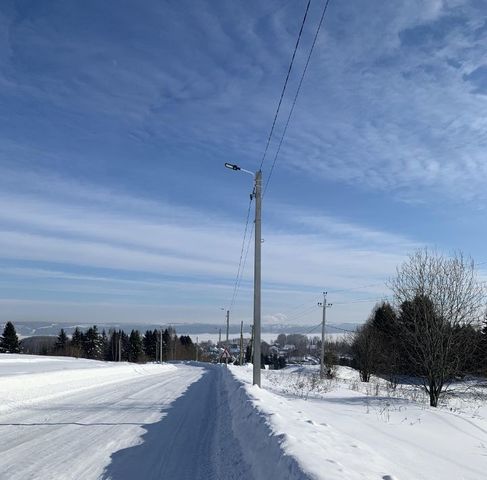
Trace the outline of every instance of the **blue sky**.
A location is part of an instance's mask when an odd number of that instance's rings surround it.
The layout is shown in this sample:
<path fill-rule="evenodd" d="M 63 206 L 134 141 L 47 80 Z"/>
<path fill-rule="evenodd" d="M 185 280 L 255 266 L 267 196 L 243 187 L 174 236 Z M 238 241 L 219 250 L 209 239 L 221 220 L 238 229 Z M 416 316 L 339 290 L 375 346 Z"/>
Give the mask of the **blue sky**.
<path fill-rule="evenodd" d="M 0 6 L 0 320 L 187 322 L 219 322 L 232 297 L 252 178 L 223 169 L 223 162 L 237 163 L 251 170 L 258 169 L 306 4 L 304 0 L 227 2 L 218 0 L 138 1 L 54 1 L 4 0 Z M 487 260 L 485 211 L 487 171 L 485 156 L 487 144 L 487 15 L 483 0 L 331 1 L 264 203 L 263 230 L 263 314 L 265 322 L 318 323 L 321 313 L 313 306 L 324 288 L 335 305 L 328 315 L 333 323 L 365 321 L 375 299 L 389 294 L 384 283 L 412 250 L 427 245 L 446 253 L 460 249 L 481 263 Z M 324 3 L 313 0 L 263 174 L 265 179 Z M 252 250 L 231 318 L 249 323 L 252 315 Z"/>

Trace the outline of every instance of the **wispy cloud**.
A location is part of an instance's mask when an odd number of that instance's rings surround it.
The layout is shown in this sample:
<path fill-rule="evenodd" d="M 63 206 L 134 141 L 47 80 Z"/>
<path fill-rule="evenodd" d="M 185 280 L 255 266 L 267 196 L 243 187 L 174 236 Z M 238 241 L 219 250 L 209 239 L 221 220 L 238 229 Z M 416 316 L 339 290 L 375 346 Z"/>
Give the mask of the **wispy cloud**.
<path fill-rule="evenodd" d="M 0 278 L 22 280 L 29 288 L 37 278 L 33 292 L 49 292 L 50 298 L 76 294 L 80 298 L 86 295 L 99 298 L 122 296 L 140 301 L 171 302 L 170 295 L 174 295 L 179 305 L 184 295 L 175 293 L 178 289 L 197 296 L 191 300 L 204 304 L 210 296 L 216 302 L 225 304 L 231 295 L 241 241 L 242 225 L 229 219 L 217 218 L 203 209 L 180 208 L 176 205 L 147 203 L 141 198 L 118 197 L 112 192 L 113 205 L 86 203 L 81 196 L 62 197 L 65 201 L 56 203 L 41 195 L 32 194 L 21 197 L 12 193 L 2 195 L 2 205 L 12 206 L 0 209 L 1 234 L 0 239 L 0 257 L 4 262 L 23 261 L 25 266 L 5 265 L 0 270 Z M 412 243 L 400 237 L 344 222 L 331 216 L 324 217 L 302 212 L 301 217 L 296 213 L 285 231 L 270 226 L 265 228 L 263 279 L 269 308 L 275 308 L 276 304 L 289 303 L 315 289 L 319 291 L 324 283 L 337 288 L 375 279 L 382 279 L 390 273 Z M 240 297 L 249 301 L 251 272 L 247 268 Z M 51 195 L 56 195 L 53 187 L 65 192 L 66 187 L 58 184 L 51 186 Z M 130 204 L 133 209 L 124 213 L 117 206 Z M 102 192 L 95 190 L 94 195 L 103 196 Z M 158 289 L 166 289 L 162 296 Z"/>
<path fill-rule="evenodd" d="M 223 1 L 145 2 L 133 9 L 110 1 L 81 6 L 75 2 L 49 4 L 14 2 L 0 5 L 0 130 L 0 254 L 3 264 L 0 279 L 15 280 L 24 301 L 63 301 L 85 298 L 92 302 L 128 296 L 136 304 L 158 303 L 163 295 L 149 294 L 161 285 L 171 309 L 151 310 L 152 314 L 213 318 L 209 304 L 225 304 L 231 295 L 240 248 L 249 183 L 224 176 L 223 161 L 236 161 L 255 169 L 259 163 L 302 14 L 302 2 L 248 2 L 231 5 Z M 436 236 L 422 238 L 419 226 L 406 236 L 387 225 L 427 223 L 421 208 L 427 204 L 444 210 L 455 202 L 466 204 L 462 218 L 485 201 L 487 127 L 485 116 L 485 62 L 487 30 L 481 4 L 468 0 L 337 2 L 330 7 L 278 164 L 279 194 L 274 197 L 274 182 L 265 200 L 264 253 L 265 314 L 274 318 L 312 292 L 381 283 L 408 251 Z M 360 215 L 341 187 L 364 194 L 377 193 L 384 209 Z M 236 313 L 247 313 L 250 299 L 250 251 Z M 390 201 L 412 205 L 407 218 L 382 223 L 381 214 L 396 219 Z M 313 6 L 301 46 L 309 46 L 321 5 Z M 319 182 L 335 188 L 332 202 L 317 201 Z M 305 49 L 296 58 L 296 74 L 303 67 Z M 357 319 L 365 311 L 355 307 L 348 312 Z M 297 75 L 291 76 L 289 93 L 296 87 Z M 363 291 L 374 295 L 384 293 L 376 287 Z M 202 308 L 183 308 L 187 302 Z M 285 98 L 283 115 L 290 106 Z M 449 238 L 441 232 L 435 240 Z"/>

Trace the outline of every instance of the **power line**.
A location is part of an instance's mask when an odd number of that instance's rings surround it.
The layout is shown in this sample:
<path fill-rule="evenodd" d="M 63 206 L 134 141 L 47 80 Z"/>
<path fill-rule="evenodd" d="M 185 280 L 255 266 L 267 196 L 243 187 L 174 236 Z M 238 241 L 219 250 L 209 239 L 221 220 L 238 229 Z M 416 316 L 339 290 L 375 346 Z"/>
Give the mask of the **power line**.
<path fill-rule="evenodd" d="M 329 323 L 328 328 L 331 328 L 345 332 L 352 333 L 356 333 L 356 331 L 352 330 L 342 329 L 344 328 L 338 327 L 330 324 Z"/>
<path fill-rule="evenodd" d="M 335 293 L 352 292 L 358 290 L 364 289 L 366 288 L 370 288 L 378 286 L 384 286 L 384 283 L 378 283 L 374 284 L 370 284 L 356 287 L 344 289 L 334 290 L 329 291 L 329 293 Z"/>
<path fill-rule="evenodd" d="M 309 308 L 310 301 L 306 301 L 294 307 L 292 307 L 281 313 L 285 316 L 289 315 L 293 315 L 297 314 L 296 310 L 297 311 L 304 307 Z M 313 304 L 315 304 L 322 297 L 320 296 L 316 297 L 316 294 L 313 294 L 314 300 L 313 299 Z"/>
<path fill-rule="evenodd" d="M 311 0 L 308 0 L 296 42 L 286 76 L 272 124 L 263 155 L 260 164 L 259 170 L 261 170 L 268 151 L 277 120 L 280 111 L 291 73 L 308 14 L 311 2 Z M 248 225 L 250 210 L 250 203 L 249 207 L 244 235 L 238 269 L 231 302 L 231 308 L 233 308 L 243 276 L 250 244 L 252 233 L 250 235 L 245 255 L 242 263 L 242 258 Z M 321 26 L 329 1 L 327 0 L 309 55 L 306 63 L 305 68 L 298 87 L 298 94 L 316 41 L 317 35 Z M 271 170 L 271 175 L 274 168 L 276 158 L 275 156 Z M 297 93 L 294 99 L 292 111 L 297 98 Z M 290 115 L 286 124 L 286 130 L 289 123 Z M 283 136 L 280 141 L 279 150 L 283 140 Z M 268 178 L 265 188 L 266 190 L 269 180 Z"/>
<path fill-rule="evenodd" d="M 237 290 L 237 294 L 245 271 L 246 264 L 251 242 L 252 240 L 252 236 L 254 228 L 254 225 L 252 225 L 249 237 L 248 238 L 247 247 L 246 249 L 244 258 L 241 271 L 240 272 L 240 277 L 238 281 Z"/>
<path fill-rule="evenodd" d="M 321 326 L 321 322 L 317 324 L 307 331 L 303 333 L 303 335 L 307 335 L 311 333 L 315 330 Z"/>
<path fill-rule="evenodd" d="M 242 272 L 242 262 L 244 253 L 245 243 L 247 235 L 251 209 L 252 201 L 252 196 L 250 196 L 249 204 L 247 212 L 244 233 L 240 254 L 239 262 L 236 276 L 234 286 L 230 307 L 229 309 L 232 310 L 233 308 L 240 284 L 240 280 Z M 251 238 L 251 234 L 249 237 Z"/>
<path fill-rule="evenodd" d="M 327 11 L 330 0 L 326 0 L 320 20 L 317 28 L 315 34 L 307 59 L 296 91 L 291 108 L 288 115 L 287 119 L 274 159 L 268 176 L 266 182 L 264 190 L 264 196 L 266 192 L 276 164 L 277 160 L 279 154 L 295 107 L 306 72 L 308 68 L 311 57 L 323 22 Z"/>
<path fill-rule="evenodd" d="M 348 301 L 342 302 L 334 302 L 334 305 L 344 305 L 358 303 L 368 303 L 379 302 L 387 300 L 391 298 L 390 296 L 382 296 L 384 297 L 379 297 L 364 299 L 356 299 Z"/>
<path fill-rule="evenodd" d="M 311 305 L 313 306 L 309 307 L 305 310 L 296 315 L 286 319 L 287 323 L 288 322 L 294 321 L 303 317 L 309 314 L 314 310 L 316 309 L 316 305 Z"/>
<path fill-rule="evenodd" d="M 270 132 L 267 141 L 265 149 L 261 160 L 259 170 L 261 170 L 268 150 L 273 133 L 281 106 L 282 102 L 287 86 L 290 75 L 294 62 L 297 50 L 299 45 L 303 30 L 310 6 L 311 0 L 308 0 L 305 12 L 301 25 L 297 40 L 294 49 L 291 60 L 283 87 L 281 93 L 277 108 L 274 117 Z"/>

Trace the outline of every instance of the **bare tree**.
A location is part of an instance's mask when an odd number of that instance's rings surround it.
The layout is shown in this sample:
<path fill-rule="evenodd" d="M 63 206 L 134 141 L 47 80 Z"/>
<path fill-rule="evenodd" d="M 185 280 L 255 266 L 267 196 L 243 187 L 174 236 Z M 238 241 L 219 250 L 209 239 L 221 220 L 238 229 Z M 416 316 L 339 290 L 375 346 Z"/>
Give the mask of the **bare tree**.
<path fill-rule="evenodd" d="M 484 287 L 477 281 L 473 261 L 464 257 L 460 252 L 451 257 L 445 257 L 425 249 L 416 251 L 404 264 L 397 269 L 397 276 L 390 284 L 399 313 L 397 333 L 411 373 L 422 378 L 424 387 L 430 398 L 430 405 L 436 407 L 441 394 L 454 377 L 462 372 L 471 352 L 469 343 L 471 327 L 479 322 L 485 301 Z"/>

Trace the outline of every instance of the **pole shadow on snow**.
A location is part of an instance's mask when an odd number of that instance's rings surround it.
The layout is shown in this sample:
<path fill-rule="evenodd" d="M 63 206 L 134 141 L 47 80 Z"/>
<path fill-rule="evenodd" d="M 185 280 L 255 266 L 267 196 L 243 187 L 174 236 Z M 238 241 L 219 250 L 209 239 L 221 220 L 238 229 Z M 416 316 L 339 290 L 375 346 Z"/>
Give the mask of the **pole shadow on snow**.
<path fill-rule="evenodd" d="M 124 480 L 135 479 L 153 480 L 165 478 L 183 480 L 214 479 L 221 478 L 220 466 L 223 455 L 219 450 L 221 430 L 220 425 L 222 414 L 229 414 L 222 405 L 219 378 L 221 374 L 217 366 L 207 365 L 203 376 L 195 382 L 178 398 L 161 412 L 166 414 L 159 422 L 142 425 L 147 432 L 141 436 L 142 444 L 120 450 L 111 454 L 111 462 L 105 469 L 102 479 Z"/>

